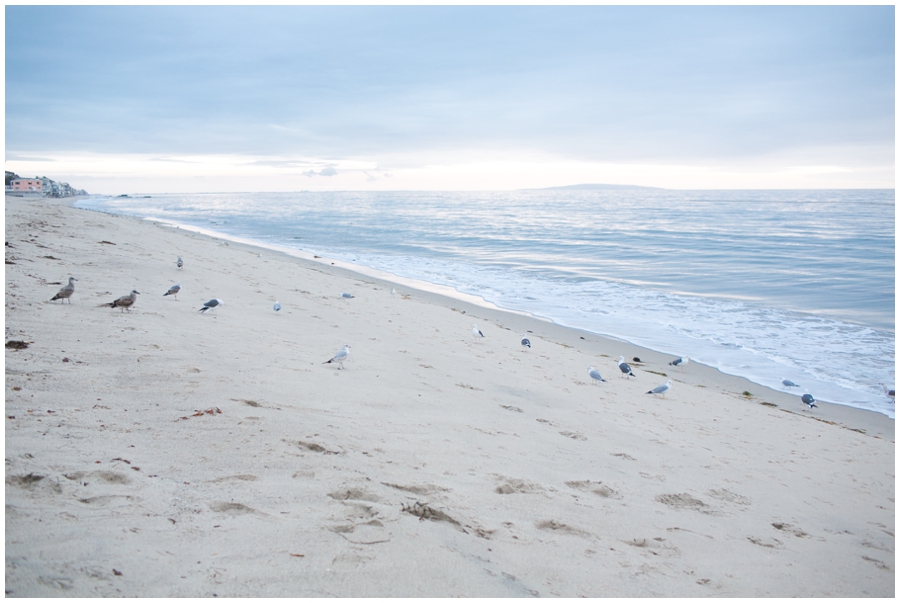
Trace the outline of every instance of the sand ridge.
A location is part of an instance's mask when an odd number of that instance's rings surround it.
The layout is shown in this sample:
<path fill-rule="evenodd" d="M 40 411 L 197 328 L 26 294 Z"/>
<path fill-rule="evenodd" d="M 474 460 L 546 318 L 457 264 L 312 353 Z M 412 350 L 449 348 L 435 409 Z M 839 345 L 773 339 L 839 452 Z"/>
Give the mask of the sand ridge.
<path fill-rule="evenodd" d="M 19 596 L 894 596 L 894 423 L 883 416 L 830 406 L 805 414 L 797 396 L 768 391 L 692 363 L 681 371 L 668 368 L 669 357 L 523 316 L 410 290 L 331 266 L 140 220 L 72 209 L 63 203 L 6 198 L 6 339 L 27 342 L 28 348 L 6 351 L 6 590 Z M 133 289 L 142 292 L 130 312 L 102 306 Z M 71 276 L 78 278 L 71 305 L 48 301 Z M 353 349 L 344 370 L 325 362 L 346 343 Z M 622 379 L 614 360 L 621 354 L 631 361 L 636 378 Z M 675 383 L 664 399 L 644 394 L 669 378 Z M 215 315 L 196 312 L 211 297 L 226 301 Z M 609 383 L 588 383 L 592 364 Z M 162 296 L 178 280 L 183 287 L 177 299 Z M 522 352 L 519 339 L 527 331 L 533 348 Z M 475 321 L 486 338 L 470 336 Z"/>

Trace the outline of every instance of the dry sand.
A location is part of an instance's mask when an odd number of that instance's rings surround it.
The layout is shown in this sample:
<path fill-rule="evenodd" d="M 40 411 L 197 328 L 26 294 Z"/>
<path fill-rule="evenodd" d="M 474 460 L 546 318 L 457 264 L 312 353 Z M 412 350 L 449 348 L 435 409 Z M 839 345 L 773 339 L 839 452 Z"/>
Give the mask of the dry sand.
<path fill-rule="evenodd" d="M 660 354 L 538 320 L 398 286 L 332 266 L 255 248 L 141 220 L 72 209 L 62 202 L 6 197 L 6 340 L 28 341 L 28 349 L 6 349 L 6 593 L 12 596 L 846 596 L 894 596 L 894 425 L 882 415 L 827 405 L 806 413 L 797 396 L 776 392 L 695 364 L 674 371 Z M 134 289 L 141 293 L 131 312 L 101 306 Z M 617 355 L 642 358 L 633 380 L 619 377 Z M 71 304 L 48 301 L 71 275 L 78 279 Z M 344 371 L 324 362 L 346 343 L 353 347 Z M 665 399 L 644 393 L 667 378 L 676 383 Z M 226 301 L 215 316 L 196 312 L 213 296 Z M 589 365 L 598 367 L 608 383 L 589 384 Z M 161 296 L 179 279 L 184 287 L 176 299 Z M 518 338 L 529 330 L 533 349 L 521 352 Z M 469 331 L 474 321 L 487 336 L 476 342 Z"/>

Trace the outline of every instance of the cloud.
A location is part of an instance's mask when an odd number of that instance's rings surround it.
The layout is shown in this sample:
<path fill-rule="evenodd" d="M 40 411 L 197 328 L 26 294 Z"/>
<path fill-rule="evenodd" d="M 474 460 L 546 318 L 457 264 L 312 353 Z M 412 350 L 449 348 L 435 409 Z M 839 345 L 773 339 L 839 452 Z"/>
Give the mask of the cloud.
<path fill-rule="evenodd" d="M 309 170 L 302 173 L 304 175 L 308 177 L 317 176 L 323 176 L 330 177 L 338 174 L 337 170 L 332 166 L 328 166 L 317 172 L 314 170 Z"/>
<path fill-rule="evenodd" d="M 431 164 L 468 165 L 483 162 L 470 151 L 478 148 L 498 160 L 518 162 L 520 153 L 542 154 L 582 164 L 702 164 L 714 171 L 734 162 L 758 163 L 777 153 L 789 158 L 792 166 L 854 165 L 860 149 L 890 149 L 873 154 L 879 166 L 894 159 L 894 7 L 716 7 L 463 7 L 246 7 L 10 6 L 7 11 L 6 160 L 37 163 L 39 154 L 94 153 L 98 156 L 153 156 L 158 164 L 223 154 L 228 171 L 238 169 L 228 158 L 242 156 L 254 162 L 239 174 L 324 176 L 311 186 L 346 186 L 353 182 L 400 186 L 410 172 Z M 27 24 L 41 22 L 43 36 L 34 37 Z M 832 149 L 828 158 L 815 157 L 809 150 Z M 101 160 L 92 172 L 109 169 Z"/>
<path fill-rule="evenodd" d="M 50 157 L 32 156 L 24 155 L 12 152 L 11 152 L 6 155 L 6 161 L 19 161 L 42 162 L 52 162 L 56 160 Z"/>

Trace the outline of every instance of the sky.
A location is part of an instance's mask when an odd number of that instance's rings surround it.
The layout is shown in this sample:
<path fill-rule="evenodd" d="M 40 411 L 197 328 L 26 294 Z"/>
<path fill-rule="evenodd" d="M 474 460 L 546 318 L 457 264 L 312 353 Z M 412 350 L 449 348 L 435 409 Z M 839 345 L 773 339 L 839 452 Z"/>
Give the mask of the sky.
<path fill-rule="evenodd" d="M 335 190 L 505 190 L 591 183 L 626 184 L 682 189 L 893 188 L 895 167 L 894 116 L 894 6 L 569 6 L 193 6 L 5 6 L 6 169 L 24 177 L 45 176 L 100 194 L 191 192 Z"/>

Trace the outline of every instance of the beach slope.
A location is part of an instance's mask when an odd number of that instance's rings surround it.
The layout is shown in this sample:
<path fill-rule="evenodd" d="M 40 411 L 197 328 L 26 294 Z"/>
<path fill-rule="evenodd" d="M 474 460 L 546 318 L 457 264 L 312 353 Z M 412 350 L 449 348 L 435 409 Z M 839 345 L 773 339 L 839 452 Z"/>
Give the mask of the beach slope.
<path fill-rule="evenodd" d="M 73 209 L 61 201 L 6 198 L 6 588 L 8 596 L 355 596 L 599 596 L 894 597 L 894 422 L 880 415 L 826 405 L 805 412 L 797 396 L 773 392 L 695 364 L 673 370 L 662 355 L 530 318 L 406 288 L 331 266 L 141 220 Z M 70 300 L 49 301 L 71 276 L 78 280 Z M 621 377 L 614 359 L 633 357 L 634 378 Z M 134 289 L 140 293 L 130 310 L 108 306 Z M 352 347 L 349 362 L 325 364 L 345 343 Z M 669 379 L 674 383 L 664 398 L 645 393 Z M 212 297 L 225 302 L 212 312 L 197 312 Z M 597 367 L 607 382 L 591 383 L 587 367 Z M 528 332 L 532 348 L 519 347 L 522 332 Z M 178 297 L 162 295 L 180 280 Z M 486 337 L 473 338 L 472 322 Z"/>

